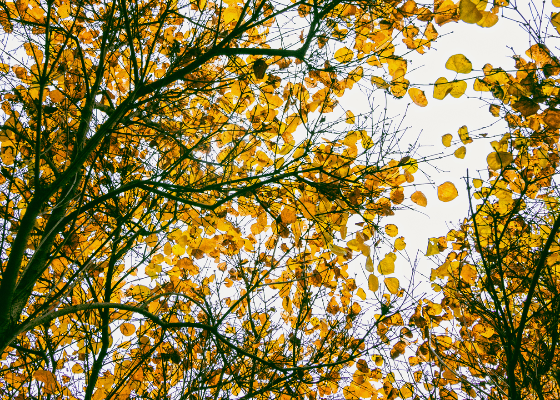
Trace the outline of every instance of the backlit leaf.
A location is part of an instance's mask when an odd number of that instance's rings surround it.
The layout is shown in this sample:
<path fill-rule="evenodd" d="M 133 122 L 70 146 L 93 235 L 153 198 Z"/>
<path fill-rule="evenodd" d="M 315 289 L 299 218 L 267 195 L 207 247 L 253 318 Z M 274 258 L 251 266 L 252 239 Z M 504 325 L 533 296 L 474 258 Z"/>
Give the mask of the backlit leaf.
<path fill-rule="evenodd" d="M 415 88 L 409 88 L 408 93 L 413 102 L 417 105 L 423 107 L 427 106 L 428 102 L 426 97 L 423 91 L 419 89 Z"/>
<path fill-rule="evenodd" d="M 459 148 L 454 152 L 454 156 L 460 159 L 462 159 L 465 157 L 466 153 L 466 148 L 467 147 L 463 146 Z"/>
<path fill-rule="evenodd" d="M 357 292 L 357 296 L 361 299 L 364 300 L 366 299 L 366 295 L 365 291 L 361 288 L 358 288 Z"/>
<path fill-rule="evenodd" d="M 450 134 L 446 134 L 442 136 L 442 142 L 445 147 L 450 147 L 451 145 L 452 140 L 453 136 Z"/>
<path fill-rule="evenodd" d="M 404 240 L 404 237 L 400 237 L 396 239 L 395 242 L 394 246 L 396 250 L 401 251 L 405 249 L 406 248 L 406 244 Z"/>
<path fill-rule="evenodd" d="M 483 16 L 481 12 L 477 8 L 475 3 L 469 0 L 460 0 L 459 7 L 459 18 L 464 22 L 472 24 L 477 23 L 481 20 Z"/>
<path fill-rule="evenodd" d="M 446 62 L 445 67 L 450 70 L 460 73 L 467 74 L 472 71 L 472 63 L 462 54 L 457 54 L 450 57 Z"/>
<path fill-rule="evenodd" d="M 346 117 L 345 119 L 347 124 L 355 124 L 355 117 L 352 111 L 348 110 L 346 112 Z"/>
<path fill-rule="evenodd" d="M 385 227 L 385 231 L 388 235 L 392 237 L 396 237 L 398 234 L 398 228 L 396 225 L 392 224 L 387 224 Z"/>
<path fill-rule="evenodd" d="M 377 277 L 373 274 L 370 274 L 368 278 L 368 287 L 370 291 L 375 292 L 378 290 L 379 286 L 379 281 Z"/>
<path fill-rule="evenodd" d="M 389 291 L 389 292 L 393 294 L 397 294 L 399 289 L 399 280 L 396 278 L 392 277 L 390 278 L 385 278 L 384 281 L 385 285 Z"/>
<path fill-rule="evenodd" d="M 500 151 L 501 152 L 496 152 L 490 153 L 487 157 L 487 163 L 489 167 L 493 170 L 499 170 L 509 165 L 513 160 L 512 154 L 508 152 L 504 152 Z"/>
<path fill-rule="evenodd" d="M 426 207 L 427 205 L 427 199 L 425 195 L 420 191 L 415 191 L 411 196 L 411 200 L 415 203 L 422 207 Z"/>
<path fill-rule="evenodd" d="M 393 253 L 388 253 L 380 262 L 378 266 L 378 272 L 383 275 L 386 275 L 391 274 L 394 272 L 395 268 L 396 255 Z"/>
<path fill-rule="evenodd" d="M 456 188 L 454 184 L 450 182 L 445 182 L 438 187 L 438 199 L 443 202 L 447 202 L 451 201 L 457 197 L 458 193 Z"/>
<path fill-rule="evenodd" d="M 344 47 L 337 50 L 334 55 L 334 59 L 340 63 L 346 63 L 352 60 L 353 56 L 354 56 L 353 51 L 346 47 Z"/>
<path fill-rule="evenodd" d="M 121 332 L 124 336 L 131 336 L 135 333 L 136 329 L 135 325 L 130 323 L 121 323 L 119 327 L 119 328 Z"/>

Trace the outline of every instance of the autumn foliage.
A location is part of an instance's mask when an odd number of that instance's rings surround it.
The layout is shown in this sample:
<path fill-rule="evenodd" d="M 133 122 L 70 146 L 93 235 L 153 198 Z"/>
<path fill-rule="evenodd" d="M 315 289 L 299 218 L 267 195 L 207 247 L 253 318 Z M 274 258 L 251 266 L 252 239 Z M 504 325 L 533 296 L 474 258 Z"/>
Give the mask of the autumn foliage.
<path fill-rule="evenodd" d="M 407 199 L 404 188 L 413 182 L 422 162 L 398 146 L 400 132 L 387 123 L 342 108 L 338 100 L 355 87 L 409 99 L 424 107 L 431 96 L 407 79 L 407 53 L 428 51 L 438 35 L 436 28 L 452 21 L 493 27 L 505 2 L 439 0 L 425 6 L 409 1 L 349 1 L 181 0 L 113 1 L 20 0 L 0 3 L 3 47 L 0 54 L 1 158 L 0 394 L 6 399 L 270 399 L 458 397 L 458 384 L 463 396 L 558 397 L 556 358 L 558 334 L 557 252 L 556 234 L 560 226 L 554 181 L 560 112 L 556 110 L 558 61 L 541 39 L 516 61 L 516 75 L 488 66 L 474 82 L 475 90 L 489 91 L 495 99 L 490 112 L 506 120 L 512 130 L 495 143 L 488 157 L 489 179 L 470 180 L 473 208 L 462 226 L 443 237 L 429 240 L 428 257 L 444 252 L 446 259 L 432 274 L 442 290 L 423 300 L 395 274 L 395 264 L 406 244 L 396 225 L 382 221 L 403 206 L 426 207 L 428 197 L 417 189 Z M 439 78 L 433 85 L 433 99 L 463 96 L 468 81 Z M 459 74 L 472 74 L 473 66 L 463 54 L 451 55 L 445 67 Z M 446 203 L 459 196 L 455 183 L 445 182 L 436 189 L 438 199 Z M 463 158 L 471 138 L 466 127 L 459 128 L 456 157 Z M 352 261 L 364 264 L 365 277 L 348 272 Z M 385 255 L 376 249 L 381 242 L 391 247 Z M 452 147 L 453 137 L 443 137 L 443 146 Z"/>

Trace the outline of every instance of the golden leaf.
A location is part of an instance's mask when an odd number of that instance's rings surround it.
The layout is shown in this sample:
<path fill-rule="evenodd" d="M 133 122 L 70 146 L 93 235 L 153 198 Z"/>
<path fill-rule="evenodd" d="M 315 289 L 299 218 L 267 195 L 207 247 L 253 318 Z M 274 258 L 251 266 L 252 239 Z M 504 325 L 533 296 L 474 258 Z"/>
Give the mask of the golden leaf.
<path fill-rule="evenodd" d="M 450 83 L 451 87 L 451 89 L 449 93 L 452 97 L 457 98 L 461 97 L 465 92 L 467 88 L 467 84 L 464 80 L 460 80 L 458 81 L 454 81 Z"/>
<path fill-rule="evenodd" d="M 466 154 L 466 148 L 467 147 L 463 146 L 459 148 L 454 152 L 454 156 L 460 159 L 464 159 L 464 158 Z"/>
<path fill-rule="evenodd" d="M 477 9 L 476 4 L 469 0 L 460 0 L 459 7 L 459 18 L 464 22 L 472 24 L 477 23 L 481 20 L 483 16 L 480 10 Z"/>
<path fill-rule="evenodd" d="M 366 295 L 365 291 L 361 288 L 360 287 L 357 291 L 357 295 L 360 299 L 364 300 L 366 299 Z"/>
<path fill-rule="evenodd" d="M 452 140 L 453 136 L 450 134 L 446 134 L 442 136 L 442 144 L 446 147 L 450 147 L 451 145 Z"/>
<path fill-rule="evenodd" d="M 447 202 L 451 201 L 457 197 L 458 193 L 456 188 L 454 184 L 450 182 L 445 182 L 438 187 L 438 199 L 443 202 Z"/>
<path fill-rule="evenodd" d="M 507 152 L 503 152 L 496 152 L 490 153 L 487 157 L 487 163 L 489 167 L 493 170 L 499 170 L 507 166 L 513 161 L 513 157 L 511 153 Z"/>
<path fill-rule="evenodd" d="M 367 272 L 373 272 L 374 270 L 373 266 L 373 262 L 371 258 L 371 257 L 368 256 L 366 259 L 365 267 Z"/>
<path fill-rule="evenodd" d="M 289 224 L 293 223 L 297 221 L 296 213 L 295 209 L 294 209 L 290 207 L 284 207 L 280 214 L 281 219 L 284 224 Z"/>
<path fill-rule="evenodd" d="M 385 278 L 384 281 L 385 285 L 389 291 L 389 292 L 396 295 L 399 289 L 399 280 L 396 278 L 392 277 L 390 278 Z"/>
<path fill-rule="evenodd" d="M 398 234 L 398 228 L 396 225 L 392 224 L 387 224 L 385 227 L 385 232 L 391 237 L 396 237 Z"/>
<path fill-rule="evenodd" d="M 482 14 L 482 18 L 477 22 L 477 25 L 482 26 L 480 27 L 486 28 L 494 26 L 498 21 L 499 20 L 498 15 L 495 14 L 489 11 L 482 11 L 481 14 Z"/>
<path fill-rule="evenodd" d="M 55 392 L 57 388 L 57 383 L 56 378 L 52 372 L 40 369 L 33 373 L 34 378 L 44 383 L 44 390 L 47 394 L 51 394 Z"/>
<path fill-rule="evenodd" d="M 395 240 L 395 242 L 394 246 L 396 250 L 401 251 L 405 249 L 406 248 L 406 244 L 404 240 L 404 237 L 400 237 Z"/>
<path fill-rule="evenodd" d="M 467 74 L 472 71 L 472 63 L 462 54 L 455 54 L 448 59 L 445 65 L 447 69 L 454 71 L 458 73 Z"/>
<path fill-rule="evenodd" d="M 448 81 L 445 77 L 442 77 L 437 79 L 435 83 L 434 88 L 433 96 L 435 99 L 442 100 L 452 91 L 453 87 Z"/>
<path fill-rule="evenodd" d="M 426 97 L 423 91 L 419 89 L 415 88 L 409 88 L 408 93 L 413 102 L 417 105 L 423 107 L 427 106 L 428 102 Z"/>
<path fill-rule="evenodd" d="M 412 194 L 411 199 L 415 204 L 417 204 L 422 207 L 426 207 L 427 205 L 427 199 L 425 195 L 420 191 L 417 191 Z"/>
<path fill-rule="evenodd" d="M 378 266 L 378 272 L 383 275 L 388 275 L 393 273 L 395 269 L 395 262 L 397 257 L 393 252 L 386 254 L 386 255 L 380 262 Z"/>
<path fill-rule="evenodd" d="M 347 124 L 355 124 L 355 117 L 352 111 L 351 110 L 347 110 L 345 114 L 346 115 L 346 119 L 345 120 Z"/>
<path fill-rule="evenodd" d="M 334 55 L 334 59 L 340 63 L 346 63 L 352 60 L 352 59 L 354 55 L 352 51 L 346 47 L 344 47 L 337 50 Z"/>
<path fill-rule="evenodd" d="M 379 286 L 379 281 L 377 277 L 373 274 L 370 274 L 368 280 L 368 287 L 370 291 L 375 292 L 378 290 Z"/>
<path fill-rule="evenodd" d="M 428 242 L 428 246 L 426 254 L 426 256 L 430 256 L 435 255 L 440 253 L 439 248 L 437 244 L 438 242 L 437 238 L 430 238 Z"/>
<path fill-rule="evenodd" d="M 130 323 L 124 323 L 120 324 L 119 328 L 121 332 L 124 336 L 131 336 L 135 333 L 136 329 L 135 325 Z"/>
<path fill-rule="evenodd" d="M 54 91 L 50 91 L 49 96 L 54 103 L 58 103 L 63 101 L 65 97 L 63 93 L 58 90 L 52 90 Z"/>

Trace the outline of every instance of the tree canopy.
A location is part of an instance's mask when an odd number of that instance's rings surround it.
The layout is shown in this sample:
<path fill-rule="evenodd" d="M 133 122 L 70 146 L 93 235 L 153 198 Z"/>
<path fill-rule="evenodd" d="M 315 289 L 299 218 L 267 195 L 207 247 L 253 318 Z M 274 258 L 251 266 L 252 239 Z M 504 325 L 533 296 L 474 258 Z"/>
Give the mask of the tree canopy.
<path fill-rule="evenodd" d="M 505 1 L 437 0 L 429 5 L 408 1 L 134 0 L 100 1 L 20 0 L 0 3 L 1 45 L 0 54 L 0 229 L 0 395 L 6 399 L 201 399 L 381 398 L 559 398 L 560 378 L 557 365 L 558 321 L 558 195 L 555 182 L 560 121 L 557 78 L 560 66 L 552 45 L 560 18 L 534 8 L 530 21 L 516 4 Z M 406 244 L 396 225 L 383 220 L 406 207 L 420 209 L 428 204 L 424 192 L 410 189 L 425 161 L 437 163 L 441 157 L 398 144 L 403 133 L 387 114 L 356 114 L 339 103 L 354 88 L 409 100 L 421 108 L 429 101 L 463 96 L 468 86 L 487 94 L 491 113 L 506 122 L 511 130 L 492 143 L 486 176 L 466 177 L 471 207 L 462 224 L 442 237 L 429 239 L 426 257 L 441 258 L 431 277 L 433 292 L 425 293 L 394 272 Z M 480 71 L 462 54 L 450 55 L 445 66 L 465 79 L 438 79 L 428 91 L 407 78 L 409 56 L 429 52 L 442 24 L 467 23 L 490 29 L 504 11 L 517 13 L 532 42 L 526 54 L 516 57 L 514 73 L 487 65 Z M 441 140 L 460 159 L 473 139 L 466 126 Z M 445 182 L 436 188 L 439 201 L 450 202 L 458 196 L 456 182 Z M 351 271 L 356 262 L 365 266 L 361 275 Z"/>

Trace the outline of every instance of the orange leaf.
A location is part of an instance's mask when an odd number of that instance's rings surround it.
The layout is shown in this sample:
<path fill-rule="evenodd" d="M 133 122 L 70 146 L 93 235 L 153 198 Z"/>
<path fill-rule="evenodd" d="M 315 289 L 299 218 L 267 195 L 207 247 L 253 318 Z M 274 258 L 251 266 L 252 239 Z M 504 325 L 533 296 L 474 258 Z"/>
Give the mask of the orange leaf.
<path fill-rule="evenodd" d="M 412 194 L 411 199 L 414 203 L 420 205 L 418 206 L 426 207 L 427 205 L 427 199 L 425 195 L 420 191 L 417 191 Z"/>
<path fill-rule="evenodd" d="M 454 184 L 450 182 L 446 182 L 444 183 L 438 187 L 438 199 L 443 202 L 447 202 L 451 201 L 457 197 L 458 193 L 456 188 Z"/>
<path fill-rule="evenodd" d="M 419 106 L 423 107 L 427 106 L 428 102 L 426 97 L 423 91 L 419 89 L 415 88 L 410 88 L 408 91 L 410 97 L 415 104 Z"/>

